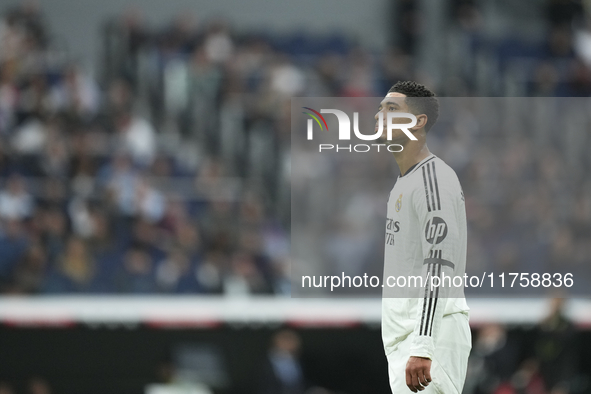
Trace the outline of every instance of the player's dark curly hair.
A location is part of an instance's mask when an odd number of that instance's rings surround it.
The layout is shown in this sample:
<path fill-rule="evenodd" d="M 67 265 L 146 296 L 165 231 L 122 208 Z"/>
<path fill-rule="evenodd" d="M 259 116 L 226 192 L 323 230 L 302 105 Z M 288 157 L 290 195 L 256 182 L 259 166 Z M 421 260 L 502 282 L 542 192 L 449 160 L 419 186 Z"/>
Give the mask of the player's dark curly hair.
<path fill-rule="evenodd" d="M 424 129 L 427 133 L 436 122 L 439 115 L 439 103 L 434 93 L 421 84 L 411 81 L 399 81 L 391 87 L 388 93 L 396 92 L 408 96 L 405 100 L 409 107 L 417 114 L 426 114 L 428 119 Z"/>

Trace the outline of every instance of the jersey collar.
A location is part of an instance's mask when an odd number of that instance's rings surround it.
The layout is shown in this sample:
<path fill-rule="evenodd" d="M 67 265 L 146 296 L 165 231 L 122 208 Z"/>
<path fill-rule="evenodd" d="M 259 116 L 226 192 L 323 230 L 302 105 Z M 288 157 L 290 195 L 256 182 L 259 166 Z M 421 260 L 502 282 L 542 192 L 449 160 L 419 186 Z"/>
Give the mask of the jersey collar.
<path fill-rule="evenodd" d="M 399 178 L 401 178 L 412 173 L 412 172 L 423 164 L 432 159 L 436 157 L 435 156 L 434 154 L 431 154 L 421 161 L 417 163 L 416 163 L 409 168 L 404 175 L 399 175 Z"/>

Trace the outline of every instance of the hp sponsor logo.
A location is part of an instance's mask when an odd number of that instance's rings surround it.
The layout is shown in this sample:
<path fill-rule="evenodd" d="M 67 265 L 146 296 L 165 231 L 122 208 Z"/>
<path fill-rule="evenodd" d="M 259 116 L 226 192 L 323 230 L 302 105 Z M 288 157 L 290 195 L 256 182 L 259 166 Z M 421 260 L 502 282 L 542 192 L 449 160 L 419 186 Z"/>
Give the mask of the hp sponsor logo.
<path fill-rule="evenodd" d="M 425 230 L 425 237 L 427 241 L 431 244 L 438 244 L 442 242 L 445 238 L 448 231 L 446 222 L 442 218 L 438 217 L 434 217 L 427 222 Z"/>

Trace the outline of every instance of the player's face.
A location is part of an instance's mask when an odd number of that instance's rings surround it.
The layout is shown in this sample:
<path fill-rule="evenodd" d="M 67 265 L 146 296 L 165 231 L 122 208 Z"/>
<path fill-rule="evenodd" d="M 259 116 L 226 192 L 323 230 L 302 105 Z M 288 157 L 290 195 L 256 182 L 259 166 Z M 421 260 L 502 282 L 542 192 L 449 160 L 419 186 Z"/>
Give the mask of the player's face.
<path fill-rule="evenodd" d="M 406 95 L 397 92 L 387 93 L 385 98 L 381 102 L 379 106 L 378 111 L 375 116 L 376 121 L 375 130 L 377 133 L 379 126 L 379 122 L 380 116 L 383 120 L 382 125 L 382 133 L 379 139 L 381 142 L 392 143 L 399 143 L 402 141 L 406 142 L 408 138 L 401 129 L 396 129 L 392 130 L 392 138 L 389 142 L 387 139 L 387 129 L 386 125 L 388 112 L 404 112 L 409 113 L 410 111 L 405 99 Z M 393 118 L 393 123 L 401 124 L 410 122 L 408 118 Z"/>

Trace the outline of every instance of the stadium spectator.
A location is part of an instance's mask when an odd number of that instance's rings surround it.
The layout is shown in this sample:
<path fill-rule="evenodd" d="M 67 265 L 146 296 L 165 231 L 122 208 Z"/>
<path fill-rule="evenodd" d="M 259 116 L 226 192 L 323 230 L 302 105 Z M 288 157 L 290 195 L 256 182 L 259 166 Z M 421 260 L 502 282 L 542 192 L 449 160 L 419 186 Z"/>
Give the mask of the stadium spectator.
<path fill-rule="evenodd" d="M 30 246 L 28 249 L 26 254 L 18 264 L 14 273 L 14 286 L 10 291 L 19 294 L 34 294 L 38 293 L 42 290 L 44 283 L 47 279 L 48 263 L 45 251 L 41 245 L 37 243 Z"/>
<path fill-rule="evenodd" d="M 157 291 L 156 283 L 154 275 L 154 265 L 152 257 L 146 250 L 140 247 L 133 247 L 126 252 L 121 268 L 115 274 L 114 282 L 116 291 L 123 293 L 128 293 L 143 294 L 152 293 Z"/>
<path fill-rule="evenodd" d="M 191 261 L 181 248 L 175 248 L 169 252 L 165 259 L 158 263 L 156 269 L 156 281 L 160 291 L 168 293 L 194 293 L 198 291 L 198 284 L 192 268 Z"/>
<path fill-rule="evenodd" d="M 82 239 L 75 237 L 71 237 L 68 241 L 62 254 L 57 259 L 56 264 L 49 275 L 45 284 L 45 291 L 52 293 L 87 293 L 96 292 L 99 285 L 96 280 L 98 276 L 98 267 L 86 244 Z"/>
<path fill-rule="evenodd" d="M 492 393 L 501 394 L 504 392 L 507 394 L 511 393 L 512 387 L 510 381 L 512 374 L 517 368 L 520 358 L 521 349 L 518 341 L 508 335 L 506 328 L 497 324 L 490 324 L 483 327 L 478 331 L 469 360 L 465 389 L 467 392 L 475 394 L 485 394 Z"/>
<path fill-rule="evenodd" d="M 573 391 L 571 385 L 579 371 L 580 360 L 577 333 L 572 323 L 564 314 L 565 298 L 553 298 L 549 307 L 548 314 L 538 326 L 536 338 L 533 348 L 535 357 L 539 362 L 539 368 L 544 382 L 550 393 L 555 394 L 567 394 Z"/>
<path fill-rule="evenodd" d="M 27 252 L 29 245 L 29 241 L 23 225 L 19 220 L 3 220 L 0 236 L 0 285 L 3 291 L 10 291 L 12 283 L 12 277 L 15 267 Z"/>
<path fill-rule="evenodd" d="M 120 147 L 132 157 L 135 163 L 143 167 L 149 166 L 152 162 L 156 153 L 156 133 L 152 125 L 145 119 L 135 114 L 130 110 L 124 110 L 123 110 L 115 116 L 115 123 L 119 141 L 118 146 Z"/>
<path fill-rule="evenodd" d="M 301 341 L 299 337 L 295 332 L 286 329 L 278 332 L 272 337 L 272 345 L 268 352 L 261 370 L 261 381 L 259 391 L 260 394 L 300 394 L 305 392 L 306 386 L 304 375 L 298 357 L 301 345 Z"/>
<path fill-rule="evenodd" d="M 92 78 L 85 75 L 79 67 L 73 65 L 66 68 L 62 80 L 51 89 L 50 93 L 53 112 L 72 111 L 74 115 L 83 118 L 90 118 L 98 111 L 99 105 L 99 90 Z"/>
<path fill-rule="evenodd" d="M 13 174 L 6 180 L 6 184 L 4 190 L 0 191 L 0 218 L 12 220 L 22 220 L 32 216 L 34 205 L 33 197 L 27 192 L 24 179 L 20 175 Z"/>

